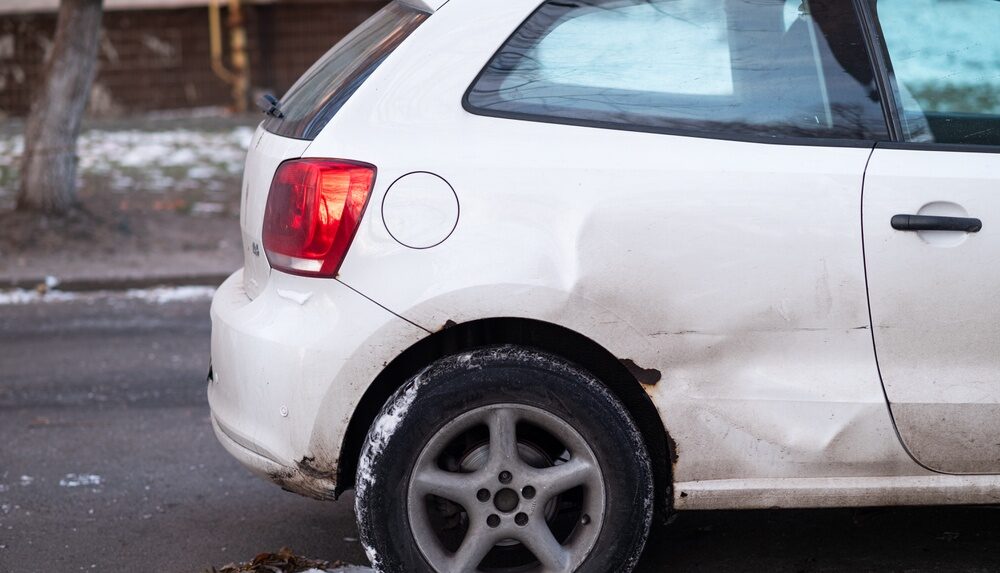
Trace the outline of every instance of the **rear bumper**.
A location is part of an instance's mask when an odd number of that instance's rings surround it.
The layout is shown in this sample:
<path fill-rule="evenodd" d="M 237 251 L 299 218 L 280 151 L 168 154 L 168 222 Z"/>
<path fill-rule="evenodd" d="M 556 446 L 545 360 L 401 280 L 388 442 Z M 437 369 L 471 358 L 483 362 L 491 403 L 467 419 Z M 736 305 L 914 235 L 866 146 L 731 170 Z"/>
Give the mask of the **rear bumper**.
<path fill-rule="evenodd" d="M 368 386 L 386 363 L 427 333 L 382 308 L 335 280 L 308 279 L 274 272 L 259 295 L 251 301 L 243 289 L 242 270 L 229 277 L 218 290 L 212 302 L 212 350 L 213 378 L 209 381 L 208 396 L 215 433 L 228 452 L 254 472 L 294 492 L 322 499 L 335 498 L 338 491 L 338 466 L 343 439 L 354 412 Z"/>
<path fill-rule="evenodd" d="M 321 500 L 334 500 L 339 496 L 336 468 L 326 474 L 310 471 L 308 467 L 291 467 L 283 465 L 271 458 L 257 453 L 259 446 L 247 441 L 231 428 L 225 427 L 213 414 L 211 419 L 214 432 L 225 449 L 243 465 L 257 475 L 275 483 L 288 491 Z"/>

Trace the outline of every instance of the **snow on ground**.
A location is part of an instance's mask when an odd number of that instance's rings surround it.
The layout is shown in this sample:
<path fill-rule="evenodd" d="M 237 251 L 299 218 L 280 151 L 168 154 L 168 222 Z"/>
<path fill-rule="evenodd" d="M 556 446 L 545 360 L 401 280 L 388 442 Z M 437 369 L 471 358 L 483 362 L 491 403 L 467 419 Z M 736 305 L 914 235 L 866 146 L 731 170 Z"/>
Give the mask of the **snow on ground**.
<path fill-rule="evenodd" d="M 181 301 L 195 301 L 211 299 L 216 289 L 208 286 L 182 286 L 178 287 L 160 287 L 144 289 L 131 289 L 123 292 L 105 291 L 81 292 L 67 292 L 56 290 L 50 290 L 46 291 L 19 289 L 0 291 L 0 305 L 15 305 L 41 303 L 50 303 L 80 301 L 92 301 L 113 298 L 125 298 L 157 304 L 163 304 Z"/>
<path fill-rule="evenodd" d="M 205 131 L 184 128 L 155 131 L 134 129 L 130 130 L 91 129 L 83 132 L 78 143 L 79 175 L 82 180 L 99 180 L 114 192 L 147 191 L 157 192 L 191 189 L 223 190 L 226 179 L 238 178 L 242 172 L 244 159 L 254 130 L 246 125 L 223 130 Z M 17 171 L 24 149 L 24 140 L 21 134 L 0 134 L 0 196 L 13 195 L 16 191 Z"/>
<path fill-rule="evenodd" d="M 216 288 L 205 286 L 181 286 L 179 287 L 161 287 L 146 289 L 130 289 L 124 294 L 128 298 L 142 300 L 148 302 L 160 304 L 181 301 L 204 300 L 211 299 L 215 292 Z"/>
<path fill-rule="evenodd" d="M 72 474 L 66 474 L 66 476 L 58 482 L 60 486 L 69 488 L 85 486 L 100 486 L 102 482 L 102 478 L 100 475 L 92 474 Z"/>

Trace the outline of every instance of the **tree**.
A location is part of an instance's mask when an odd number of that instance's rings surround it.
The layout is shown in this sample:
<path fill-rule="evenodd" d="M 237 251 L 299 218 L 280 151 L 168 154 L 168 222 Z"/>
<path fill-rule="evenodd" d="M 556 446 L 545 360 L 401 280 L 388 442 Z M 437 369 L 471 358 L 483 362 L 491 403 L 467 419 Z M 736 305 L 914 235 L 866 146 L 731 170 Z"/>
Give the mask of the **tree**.
<path fill-rule="evenodd" d="M 17 203 L 18 210 L 40 211 L 52 213 L 65 213 L 77 205 L 76 182 L 77 157 L 76 152 L 77 139 L 95 73 L 102 14 L 102 0 L 61 0 L 53 47 L 45 68 L 44 78 L 31 107 L 25 129 L 25 147 L 21 172 L 21 183 Z"/>

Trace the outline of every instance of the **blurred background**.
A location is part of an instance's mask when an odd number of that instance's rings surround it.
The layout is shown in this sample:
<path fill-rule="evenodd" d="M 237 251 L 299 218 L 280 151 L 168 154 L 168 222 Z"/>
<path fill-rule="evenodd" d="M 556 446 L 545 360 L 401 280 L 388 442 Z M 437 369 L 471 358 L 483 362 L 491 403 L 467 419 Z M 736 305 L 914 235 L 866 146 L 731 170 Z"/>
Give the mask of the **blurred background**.
<path fill-rule="evenodd" d="M 384 0 L 105 0 L 99 27 L 78 27 L 72 34 L 96 38 L 96 65 L 91 84 L 87 87 L 76 151 L 75 202 L 68 210 L 25 205 L 16 209 L 24 185 L 23 175 L 28 115 L 43 100 L 46 63 L 55 47 L 60 0 L 0 0 L 0 288 L 30 289 L 54 277 L 64 288 L 111 279 L 133 284 L 189 276 L 211 283 L 239 267 L 242 259 L 238 225 L 239 193 L 246 145 L 262 115 L 254 102 L 263 93 L 283 94 L 308 67 L 342 37 L 385 4 Z"/>
<path fill-rule="evenodd" d="M 337 503 L 317 502 L 289 494 L 251 475 L 223 450 L 212 433 L 205 392 L 210 340 L 209 305 L 215 286 L 243 263 L 239 224 L 240 188 L 246 147 L 262 115 L 253 102 L 264 92 L 281 96 L 315 60 L 383 4 L 381 0 L 0 0 L 0 438 L 0 572 L 66 571 L 287 572 L 367 561 L 356 533 L 351 494 Z M 639 571 L 785 572 L 822 571 L 1000 571 L 1000 529 L 995 508 L 897 508 L 800 512 L 710 512 L 682 516 L 670 528 L 656 527 Z M 953 63 L 921 60 L 915 63 L 933 78 Z M 926 18 L 930 0 L 912 0 L 913 18 Z M 278 549 L 285 546 L 328 563 L 302 560 Z M 953 91 L 928 84 L 926 92 L 950 98 Z M 224 567 L 259 555 L 257 565 Z M 1000 61 L 1000 54 L 980 54 L 984 61 Z"/>
<path fill-rule="evenodd" d="M 301 74 L 334 43 L 387 2 L 380 0 L 242 0 L 234 4 L 226 0 L 219 1 L 219 26 L 212 33 L 211 0 L 106 0 L 98 49 L 98 69 L 91 91 L 87 114 L 93 118 L 121 117 L 163 110 L 246 109 L 247 102 L 234 101 L 229 74 L 245 73 L 249 96 L 262 90 L 282 95 Z M 27 116 L 43 72 L 43 63 L 52 45 L 59 0 L 5 0 L 0 3 L 0 117 L 12 118 Z M 246 66 L 239 70 L 233 63 L 233 34 L 245 34 Z M 213 66 L 212 37 L 217 37 L 225 72 L 219 73 L 218 65 Z M 230 17 L 239 12 L 235 22 Z"/>
<path fill-rule="evenodd" d="M 0 572 L 101 571 L 289 571 L 365 562 L 355 529 L 351 499 L 333 505 L 293 496 L 250 474 L 222 449 L 212 433 L 205 391 L 210 335 L 209 304 L 216 285 L 242 265 L 239 219 L 241 181 L 246 148 L 262 115 L 254 101 L 264 91 L 281 96 L 308 67 L 342 37 L 386 3 L 382 0 L 219 0 L 0 0 L 0 437 Z M 279 549 L 285 545 L 330 562 L 304 560 Z M 262 552 L 255 566 L 224 565 L 249 561 Z M 29 162 L 37 171 L 26 178 Z"/>

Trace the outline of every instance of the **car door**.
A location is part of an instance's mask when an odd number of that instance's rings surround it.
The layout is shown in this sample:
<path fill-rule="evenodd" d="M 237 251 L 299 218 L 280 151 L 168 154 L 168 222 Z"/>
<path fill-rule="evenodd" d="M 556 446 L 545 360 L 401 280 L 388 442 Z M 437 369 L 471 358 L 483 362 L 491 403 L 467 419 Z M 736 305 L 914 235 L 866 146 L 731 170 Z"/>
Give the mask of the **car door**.
<path fill-rule="evenodd" d="M 900 143 L 879 145 L 869 163 L 864 185 L 863 226 L 871 316 L 880 372 L 899 435 L 914 458 L 930 469 L 950 473 L 1000 473 L 1000 34 L 1000 3 L 995 0 L 878 0 L 871 3 L 892 79 Z"/>

